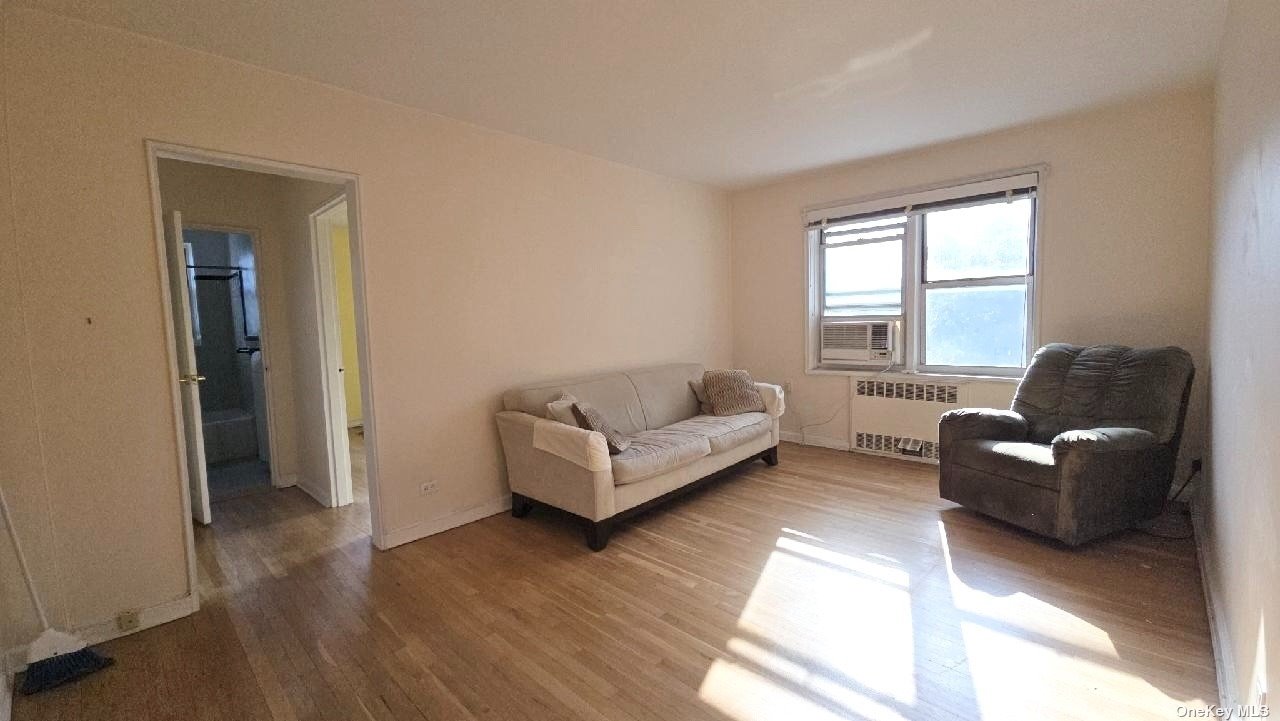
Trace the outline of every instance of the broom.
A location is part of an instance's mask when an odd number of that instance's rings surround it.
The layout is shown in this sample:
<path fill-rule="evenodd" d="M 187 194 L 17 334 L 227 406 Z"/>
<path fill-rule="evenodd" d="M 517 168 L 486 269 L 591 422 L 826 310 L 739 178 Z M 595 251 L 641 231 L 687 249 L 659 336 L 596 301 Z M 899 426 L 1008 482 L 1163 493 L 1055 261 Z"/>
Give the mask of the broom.
<path fill-rule="evenodd" d="M 44 608 L 37 594 L 32 576 L 16 532 L 2 488 L 0 488 L 0 509 L 33 605 L 39 618 L 43 631 L 28 647 L 27 668 L 21 692 L 28 695 L 72 681 L 110 666 L 115 661 L 88 648 L 85 642 L 73 635 L 52 628 Z"/>

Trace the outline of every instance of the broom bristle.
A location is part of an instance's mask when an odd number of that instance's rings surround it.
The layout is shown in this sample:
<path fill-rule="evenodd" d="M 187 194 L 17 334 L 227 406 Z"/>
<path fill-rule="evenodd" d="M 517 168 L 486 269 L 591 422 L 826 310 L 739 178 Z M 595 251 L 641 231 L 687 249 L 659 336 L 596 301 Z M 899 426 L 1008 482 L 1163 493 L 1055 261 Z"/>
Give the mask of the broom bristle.
<path fill-rule="evenodd" d="M 21 691 L 25 695 L 37 693 L 86 676 L 114 664 L 113 658 L 103 656 L 89 647 L 80 650 L 58 655 L 28 664 Z"/>

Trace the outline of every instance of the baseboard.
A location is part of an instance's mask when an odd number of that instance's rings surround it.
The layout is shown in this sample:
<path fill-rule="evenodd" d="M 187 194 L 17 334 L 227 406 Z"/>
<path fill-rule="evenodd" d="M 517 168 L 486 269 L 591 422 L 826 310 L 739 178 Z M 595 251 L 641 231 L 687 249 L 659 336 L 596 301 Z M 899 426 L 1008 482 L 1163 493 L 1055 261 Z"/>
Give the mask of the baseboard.
<path fill-rule="evenodd" d="M 1206 531 L 1202 504 L 1194 500 L 1191 504 L 1191 516 L 1195 546 L 1200 570 L 1210 630 L 1215 669 L 1219 690 L 1219 704 L 1224 708 L 1235 708 L 1237 702 L 1234 691 L 1237 679 L 1228 629 L 1218 601 L 1222 596 L 1217 580 L 1220 576 L 1216 571 L 1216 565 L 1206 545 L 1209 537 Z"/>
<path fill-rule="evenodd" d="M 272 476 L 272 486 L 275 488 L 284 488 L 294 486 L 298 484 L 298 478 L 296 474 L 287 474 L 289 475 Z"/>
<path fill-rule="evenodd" d="M 114 619 L 98 622 L 73 629 L 73 633 L 91 646 L 157 626 L 190 615 L 199 609 L 199 599 L 197 594 L 192 594 L 142 609 L 138 611 L 139 627 L 126 632 L 119 630 Z M 27 645 L 23 645 L 6 650 L 4 661 L 9 673 L 14 674 L 24 671 L 26 667 Z"/>
<path fill-rule="evenodd" d="M 378 546 L 384 550 L 448 530 L 497 514 L 505 512 L 511 508 L 511 499 L 508 493 L 500 497 L 479 505 L 437 518 L 419 522 L 401 528 L 388 531 L 383 534 L 382 543 Z"/>
<path fill-rule="evenodd" d="M 322 489 L 313 488 L 311 485 L 303 483 L 295 483 L 296 486 L 322 506 L 327 508 L 334 507 L 334 504 L 328 496 L 329 489 L 326 483 L 326 487 Z"/>
<path fill-rule="evenodd" d="M 805 445 L 815 446 L 845 451 L 850 451 L 850 446 L 847 439 L 821 436 L 808 433 L 789 431 L 780 431 L 779 438 L 784 441 L 799 443 Z"/>

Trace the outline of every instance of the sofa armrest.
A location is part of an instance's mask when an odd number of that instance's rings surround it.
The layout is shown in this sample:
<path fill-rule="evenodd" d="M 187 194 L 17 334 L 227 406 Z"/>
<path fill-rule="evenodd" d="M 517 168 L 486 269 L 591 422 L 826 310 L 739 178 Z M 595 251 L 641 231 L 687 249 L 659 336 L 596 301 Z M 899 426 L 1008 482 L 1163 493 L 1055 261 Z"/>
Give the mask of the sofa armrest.
<path fill-rule="evenodd" d="M 607 449 L 601 434 L 515 411 L 502 411 L 497 414 L 497 423 L 505 457 L 508 482 L 512 491 L 594 521 L 612 517 L 615 512 L 612 469 Z"/>
<path fill-rule="evenodd" d="M 766 413 L 775 419 L 780 417 L 785 411 L 785 393 L 782 387 L 774 384 L 756 382 L 755 386 L 763 399 Z"/>
<path fill-rule="evenodd" d="M 939 422 L 939 442 L 945 448 L 949 443 L 964 440 L 1025 441 L 1029 433 L 1029 426 L 1025 418 L 1014 411 L 983 408 L 963 408 L 949 411 L 941 415 Z"/>
<path fill-rule="evenodd" d="M 534 448 L 550 453 L 590 471 L 607 471 L 612 469 L 606 440 L 603 434 L 596 431 L 591 431 L 552 420 L 534 418 L 532 441 Z"/>
<path fill-rule="evenodd" d="M 1159 439 L 1151 432 L 1136 428 L 1120 427 L 1116 428 L 1101 428 L 1065 431 L 1054 438 L 1052 444 L 1055 454 L 1075 451 L 1091 453 L 1101 453 L 1146 450 L 1159 445 Z"/>

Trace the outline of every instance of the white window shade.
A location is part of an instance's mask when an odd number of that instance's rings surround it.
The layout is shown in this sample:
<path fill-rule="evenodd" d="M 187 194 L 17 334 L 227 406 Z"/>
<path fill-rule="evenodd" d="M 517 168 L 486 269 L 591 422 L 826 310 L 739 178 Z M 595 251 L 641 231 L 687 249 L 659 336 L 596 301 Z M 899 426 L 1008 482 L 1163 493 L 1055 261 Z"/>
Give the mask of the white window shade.
<path fill-rule="evenodd" d="M 806 225 L 823 225 L 886 213 L 914 213 L 946 207 L 960 207 L 969 203 L 976 204 L 989 202 L 995 194 L 1015 192 L 1020 195 L 1032 194 L 1039 182 L 1039 172 L 1028 172 L 953 186 L 935 188 L 895 195 L 861 200 L 806 211 L 804 217 Z"/>

